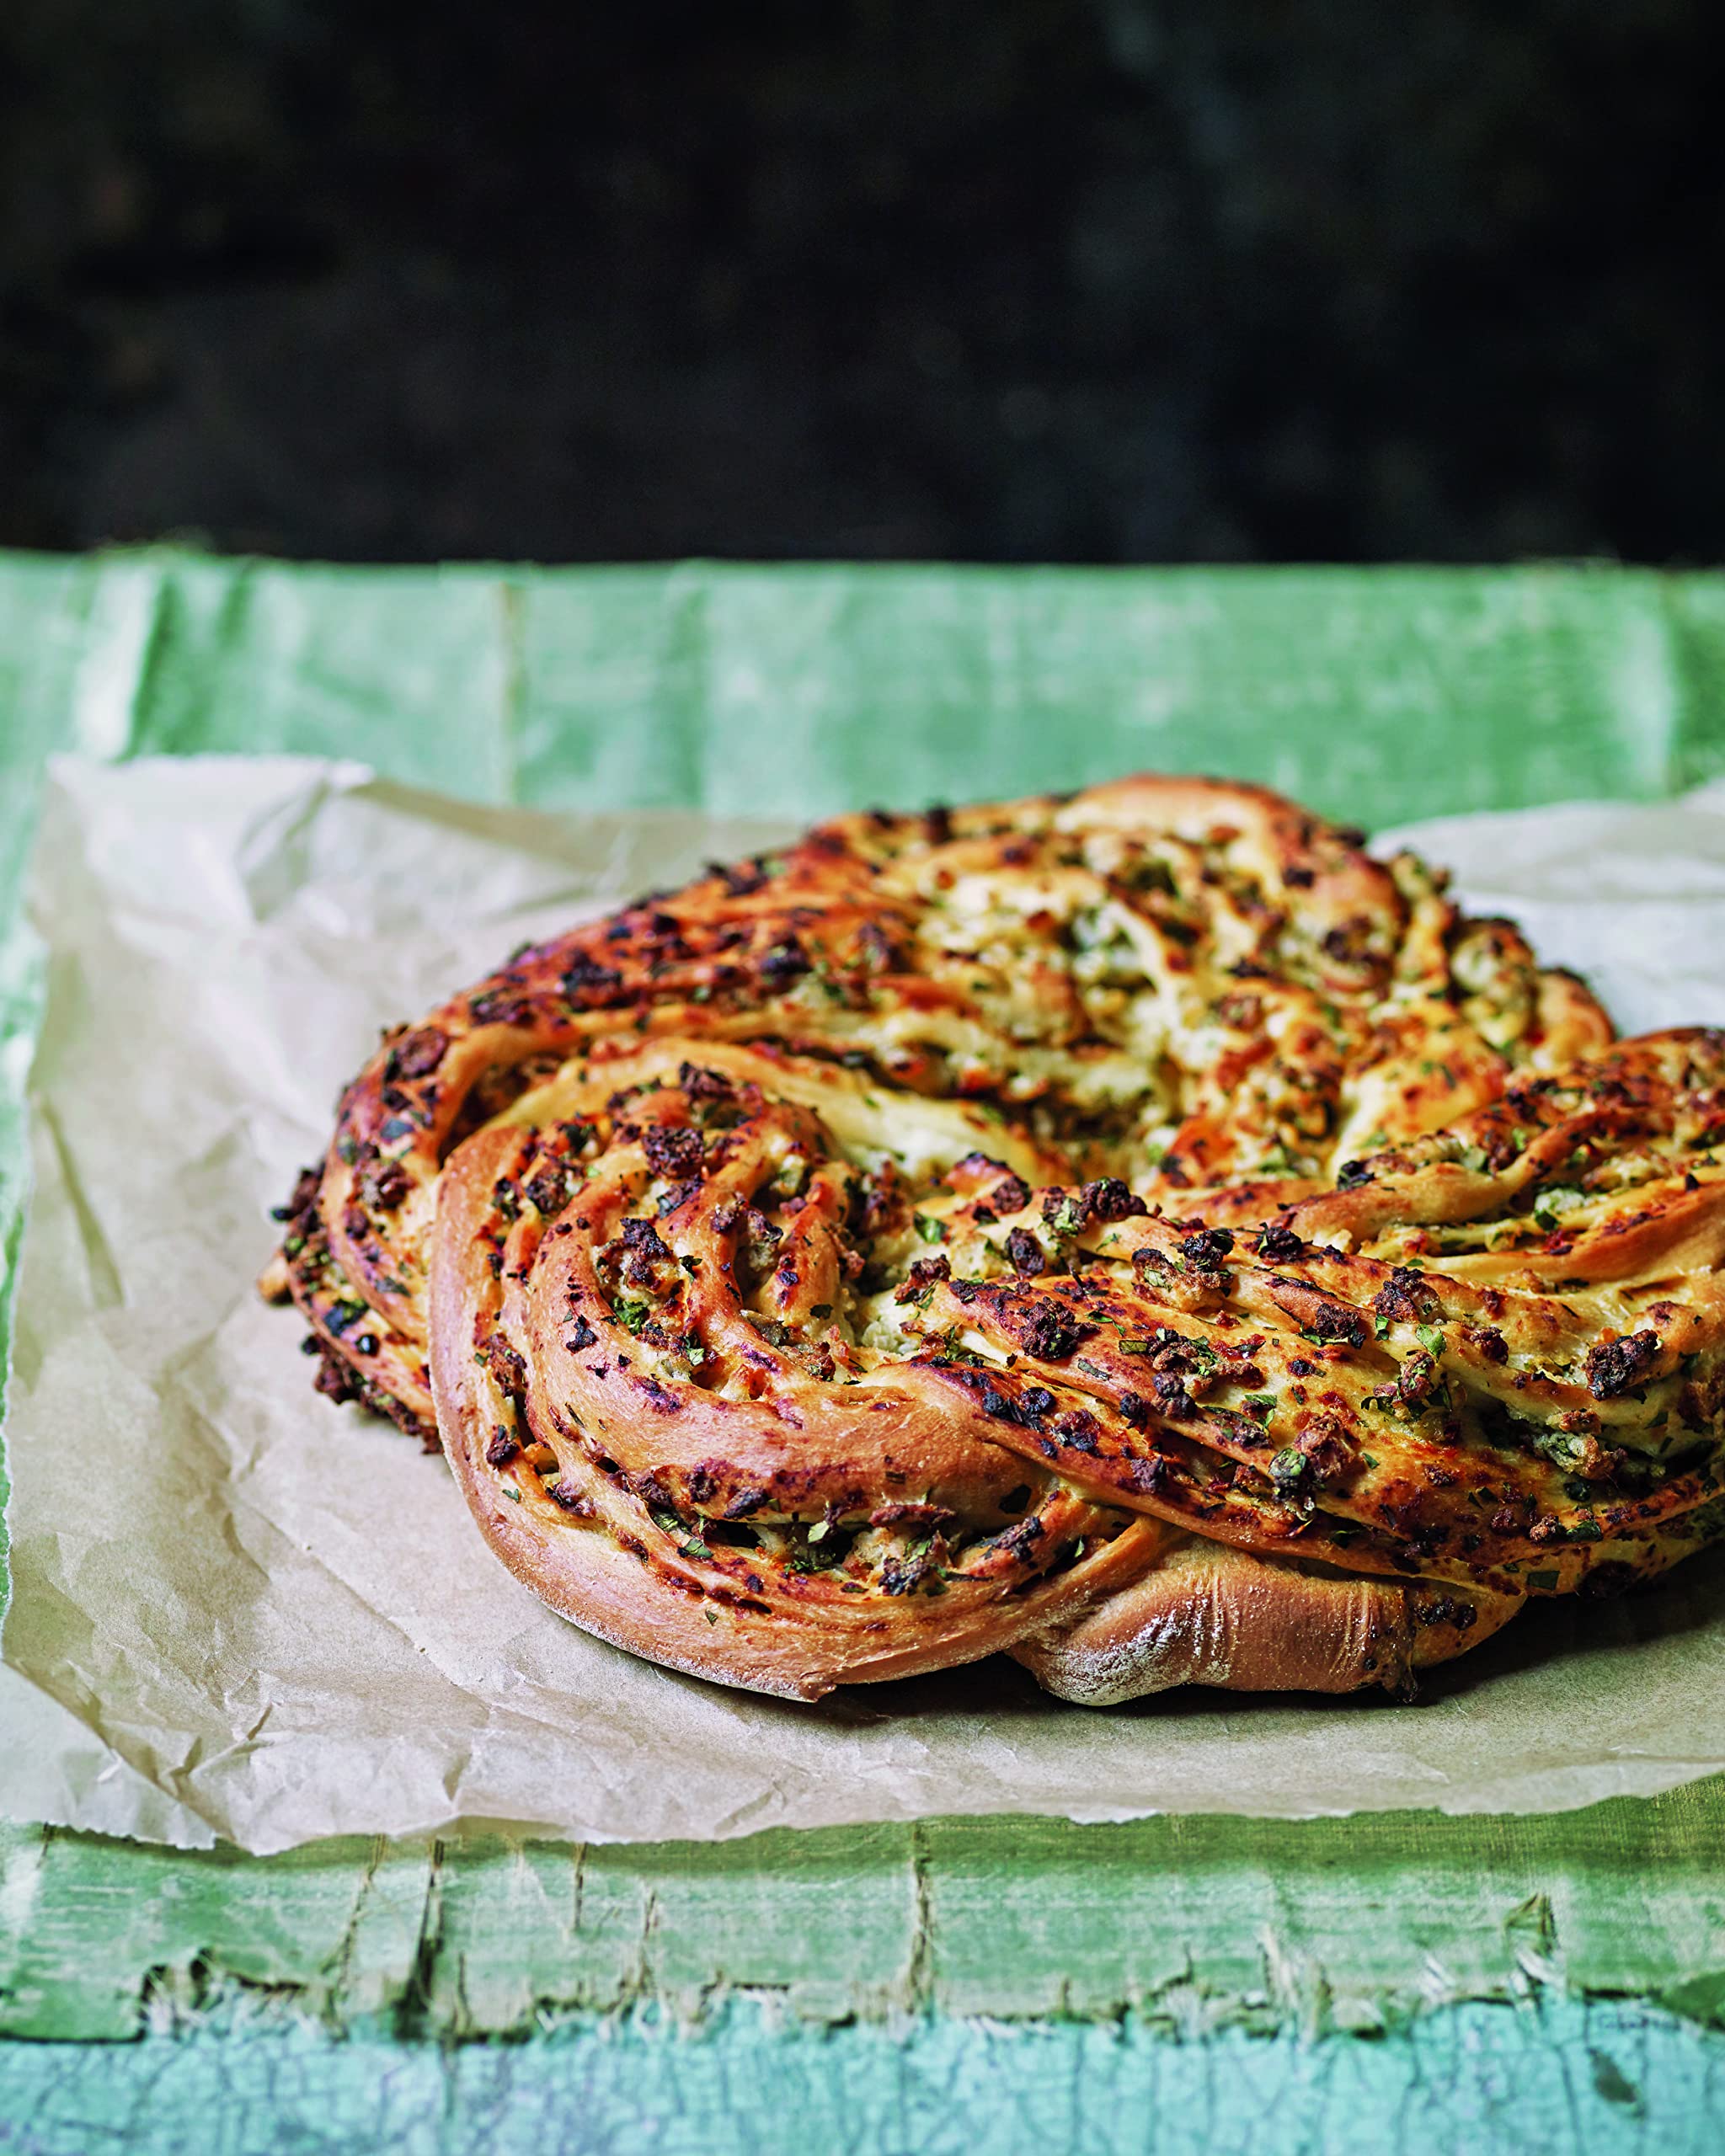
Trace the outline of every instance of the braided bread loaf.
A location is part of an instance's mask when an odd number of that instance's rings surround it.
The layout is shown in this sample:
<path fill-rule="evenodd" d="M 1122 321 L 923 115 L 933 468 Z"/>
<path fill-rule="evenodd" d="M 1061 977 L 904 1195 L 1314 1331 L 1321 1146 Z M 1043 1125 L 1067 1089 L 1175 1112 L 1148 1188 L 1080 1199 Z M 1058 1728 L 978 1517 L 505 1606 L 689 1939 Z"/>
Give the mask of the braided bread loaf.
<path fill-rule="evenodd" d="M 1609 1022 L 1573 978 L 1543 970 L 1507 923 L 1465 920 L 1411 856 L 1380 865 L 1348 835 L 1256 788 L 1151 777 L 1000 807 L 852 818 L 539 946 L 384 1046 L 345 1093 L 327 1158 L 300 1180 L 264 1288 L 307 1315 L 323 1390 L 368 1404 L 443 1448 L 483 1533 L 510 1567 L 565 1616 L 638 1654 L 724 1682 L 798 1697 L 1010 1651 L 1063 1696 L 1106 1704 L 1182 1681 L 1331 1690 L 1386 1684 L 1479 1641 L 1536 1595 L 1613 1587 L 1660 1569 L 1719 1532 L 1725 1223 L 1725 1034 L 1674 1033 L 1612 1048 Z"/>

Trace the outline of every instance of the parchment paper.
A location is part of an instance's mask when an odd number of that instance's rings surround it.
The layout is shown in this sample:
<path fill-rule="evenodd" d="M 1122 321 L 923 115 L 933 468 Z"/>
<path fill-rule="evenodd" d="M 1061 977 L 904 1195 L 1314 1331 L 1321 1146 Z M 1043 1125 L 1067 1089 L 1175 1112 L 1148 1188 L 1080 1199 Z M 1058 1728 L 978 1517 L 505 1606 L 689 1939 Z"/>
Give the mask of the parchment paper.
<path fill-rule="evenodd" d="M 441 1465 L 386 1426 L 312 1394 L 293 1317 L 257 1303 L 249 1284 L 273 1240 L 266 1212 L 325 1139 L 334 1097 L 387 1022 L 409 1017 L 530 935 L 782 835 L 782 827 L 683 816 L 557 819 L 466 808 L 330 764 L 215 759 L 56 767 L 38 847 L 34 919 L 49 952 L 48 1007 L 31 1079 L 35 1184 L 20 1282 L 8 1430 L 13 1593 L 3 1632 L 0 1810 L 152 1838 L 275 1850 L 336 1832 L 412 1834 L 489 1822 L 594 1840 L 725 1838 L 764 1828 L 1016 1810 L 1102 1820 L 1169 1810 L 1297 1816 L 1421 1805 L 1455 1811 L 1558 1809 L 1725 1769 L 1725 1566 L 1704 1556 L 1654 1593 L 1609 1605 L 1542 1607 L 1431 1683 L 1424 1704 L 1248 1699 L 1196 1690 L 1103 1713 L 1053 1701 L 1003 1661 L 802 1706 L 725 1691 L 640 1663 L 556 1619 L 490 1557 Z M 1725 787 L 1659 808 L 1573 808 L 1453 821 L 1418 834 L 1476 903 L 1519 915 L 1547 956 L 1588 971 L 1626 1028 L 1725 1017 Z"/>

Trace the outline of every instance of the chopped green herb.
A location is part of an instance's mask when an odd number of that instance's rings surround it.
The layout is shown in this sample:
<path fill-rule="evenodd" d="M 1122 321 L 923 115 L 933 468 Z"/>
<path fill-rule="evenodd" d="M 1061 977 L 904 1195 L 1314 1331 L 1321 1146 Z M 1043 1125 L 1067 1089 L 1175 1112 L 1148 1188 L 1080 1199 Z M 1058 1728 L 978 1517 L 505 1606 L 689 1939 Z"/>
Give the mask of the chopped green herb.
<path fill-rule="evenodd" d="M 914 1224 L 918 1234 L 925 1242 L 939 1243 L 945 1240 L 945 1228 L 943 1222 L 931 1216 L 919 1214 L 914 1216 Z"/>
<path fill-rule="evenodd" d="M 1533 1217 L 1539 1225 L 1549 1230 L 1556 1226 L 1559 1215 L 1586 1202 L 1586 1193 L 1573 1186 L 1557 1185 L 1541 1190 L 1535 1197 L 1533 1207 Z"/>
<path fill-rule="evenodd" d="M 1295 1448 L 1289 1447 L 1276 1453 L 1268 1462 L 1268 1476 L 1279 1492 L 1285 1493 L 1297 1487 L 1309 1475 L 1309 1464 L 1305 1455 Z"/>
<path fill-rule="evenodd" d="M 1445 1337 L 1440 1327 L 1426 1324 L 1421 1324 L 1416 1326 L 1417 1335 L 1425 1350 L 1434 1358 L 1441 1358 L 1445 1349 Z"/>

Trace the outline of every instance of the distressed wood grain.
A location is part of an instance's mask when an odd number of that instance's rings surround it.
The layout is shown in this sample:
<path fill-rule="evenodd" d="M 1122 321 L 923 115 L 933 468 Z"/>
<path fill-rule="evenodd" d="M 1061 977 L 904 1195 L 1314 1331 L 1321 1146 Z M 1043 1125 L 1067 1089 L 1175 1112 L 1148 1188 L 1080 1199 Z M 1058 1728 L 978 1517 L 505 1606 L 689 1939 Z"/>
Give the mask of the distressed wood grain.
<path fill-rule="evenodd" d="M 1087 1828 L 1055 1820 L 953 1821 L 804 1833 L 780 1829 L 735 1843 L 599 1847 L 510 1840 L 318 1844 L 273 1859 L 164 1851 L 37 1828 L 0 1828 L 0 2034 L 126 2037 L 165 2005 L 194 2015 L 241 1990 L 265 1991 L 321 2023 L 447 2037 L 521 2034 L 571 2014 L 625 2017 L 647 2005 L 694 2022 L 738 1994 L 772 1995 L 790 2017 L 825 2026 L 932 2009 L 948 2015 L 1111 2020 L 1129 2011 L 1162 2027 L 1383 2031 L 1458 1999 L 1515 1999 L 1552 1983 L 1578 1993 L 1653 1995 L 1700 2021 L 1715 2019 L 1725 1988 L 1725 1876 L 1718 1860 L 1719 1787 L 1699 1784 L 1651 1801 L 1619 1800 L 1577 1813 L 1481 1822 L 1409 1813 L 1306 1823 L 1172 1817 Z"/>
<path fill-rule="evenodd" d="M 527 2045 L 449 2047 L 347 2038 L 255 2017 L 243 2027 L 155 2036 L 128 2047 L 0 2046 L 0 2145 L 51 2156 L 122 2147 L 134 2156 L 259 2156 L 281 2149 L 362 2149 L 385 2156 L 536 2156 L 549 2150 L 679 2156 L 780 2156 L 787 2146 L 844 2156 L 1715 2156 L 1725 2117 L 1725 2038 L 1687 2030 L 1656 2009 L 1626 2002 L 1544 2002 L 1513 2008 L 1463 2005 L 1434 2012 L 1401 2035 L 1374 2044 L 1218 2032 L 1202 2043 L 1172 2042 L 1137 2022 L 1003 2025 L 936 2019 L 814 2031 L 741 2002 L 693 2033 L 649 2012 L 602 2032 L 574 2025 Z"/>

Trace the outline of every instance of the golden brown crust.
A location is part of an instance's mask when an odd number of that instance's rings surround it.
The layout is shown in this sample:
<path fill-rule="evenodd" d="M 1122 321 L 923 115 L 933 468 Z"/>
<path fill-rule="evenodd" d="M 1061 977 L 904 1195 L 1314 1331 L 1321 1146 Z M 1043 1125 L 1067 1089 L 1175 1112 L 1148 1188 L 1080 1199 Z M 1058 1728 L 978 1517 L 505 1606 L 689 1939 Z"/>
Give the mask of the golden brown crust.
<path fill-rule="evenodd" d="M 1071 1684 L 1089 1665 L 1236 1684 L 1378 1682 L 1473 1643 L 1534 1594 L 1647 1574 L 1711 1534 L 1725 1335 L 1711 1138 L 1725 1043 L 1706 1033 L 1626 1045 L 1594 1068 L 1559 1069 L 1608 1046 L 1610 1026 L 1578 983 L 1541 973 L 1513 928 L 1461 919 L 1418 862 L 1375 862 L 1347 835 L 1258 788 L 1144 778 L 1003 807 L 839 819 L 775 858 L 719 872 L 539 947 L 387 1043 L 346 1094 L 328 1156 L 296 1193 L 273 1277 L 311 1319 L 326 1390 L 352 1393 L 423 1431 L 431 1406 L 453 1468 L 492 1546 L 554 1608 L 635 1652 L 728 1682 L 798 1696 L 1010 1649 Z M 1583 1234 L 1534 1232 L 1561 1160 L 1585 1184 Z"/>
<path fill-rule="evenodd" d="M 1076 1704 L 1107 1707 L 1188 1683 L 1247 1691 L 1292 1689 L 1340 1694 L 1375 1685 L 1402 1695 L 1412 1690 L 1415 1673 L 1475 1647 L 1520 1610 L 1521 1598 L 1350 1575 L 1298 1561 L 1252 1555 L 1194 1537 L 1172 1539 L 1139 1577 L 1077 1616 L 1065 1616 L 1011 1650 L 1044 1688 Z"/>
<path fill-rule="evenodd" d="M 499 1193 L 536 1186 L 548 1171 L 535 1124 L 499 1124 L 463 1144 L 444 1176 L 432 1267 L 434 1381 L 446 1449 L 488 1540 L 552 1605 L 633 1651 L 751 1688 L 812 1697 L 837 1684 L 905 1675 L 993 1652 L 1044 1618 L 1051 1601 L 1102 1592 L 1130 1575 L 1161 1535 L 1155 1525 L 1108 1513 L 996 1449 L 971 1444 L 918 1371 L 895 1372 L 857 1402 L 810 1376 L 742 1307 L 731 1250 L 786 1137 L 813 1139 L 797 1115 L 740 1091 L 718 1094 L 723 1115 L 753 1111 L 710 1140 L 712 1171 L 683 1205 L 643 1220 L 640 1191 L 654 1179 L 632 1120 L 611 1123 L 612 1145 L 553 1216 Z M 767 1329 L 805 1325 L 810 1302 L 840 1292 L 814 1177 L 798 1213 L 804 1257 Z M 689 1107 L 709 1097 L 672 1085 L 627 1100 L 647 1132 L 690 1135 Z M 617 1079 L 649 1080 L 660 1059 L 651 1055 L 558 1090 L 558 1109 L 600 1114 Z M 974 1531 L 938 1570 L 902 1550 L 943 1540 L 962 1523 Z M 898 1529 L 883 1563 L 828 1561 L 884 1529 Z M 782 1068 L 746 1052 L 718 1054 L 729 1073 L 783 1078 Z M 702 1337 L 698 1385 L 670 1374 L 682 1342 Z M 651 1253 L 662 1232 L 693 1270 Z M 639 1317 L 628 1289 L 676 1317 Z M 613 1232 L 631 1218 L 653 1233 L 628 1244 Z M 704 1067 L 702 1086 L 719 1088 L 719 1070 Z"/>
<path fill-rule="evenodd" d="M 1305 1232 L 1348 1248 L 1419 1259 L 1466 1281 L 1629 1289 L 1672 1277 L 1712 1273 L 1725 1254 L 1725 1168 L 1713 1157 L 1725 1139 L 1725 1101 L 1720 1097 L 1722 1034 L 1717 1028 L 1678 1028 L 1640 1037 L 1578 1066 L 1514 1084 L 1501 1100 L 1439 1132 L 1351 1163 L 1345 1187 L 1311 1199 L 1298 1214 Z"/>

